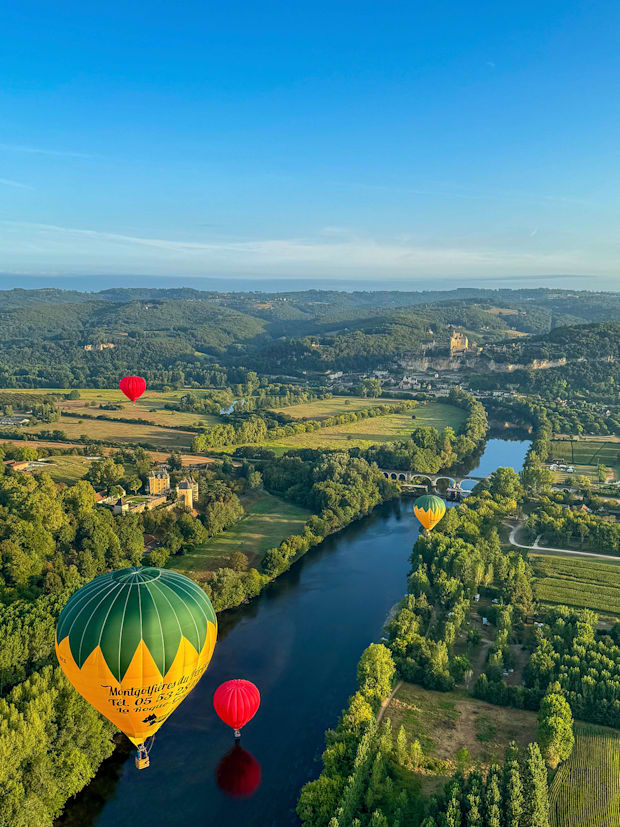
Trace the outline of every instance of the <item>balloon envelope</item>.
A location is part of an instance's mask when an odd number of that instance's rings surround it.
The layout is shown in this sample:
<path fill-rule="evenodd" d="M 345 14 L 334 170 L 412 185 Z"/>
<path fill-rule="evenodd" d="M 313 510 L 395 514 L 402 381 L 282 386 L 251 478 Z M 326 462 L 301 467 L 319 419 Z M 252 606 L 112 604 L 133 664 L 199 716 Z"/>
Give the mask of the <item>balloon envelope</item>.
<path fill-rule="evenodd" d="M 246 680 L 238 679 L 226 682 L 218 687 L 214 695 L 213 701 L 215 710 L 222 721 L 236 730 L 241 729 L 256 713 L 260 704 L 260 694 L 258 688 L 252 683 Z"/>
<path fill-rule="evenodd" d="M 246 797 L 252 795 L 261 784 L 261 765 L 252 754 L 242 748 L 237 742 L 234 747 L 220 760 L 216 770 L 216 784 L 225 793 L 234 798 Z"/>
<path fill-rule="evenodd" d="M 199 680 L 211 660 L 217 634 L 217 619 L 211 603 L 202 589 L 190 579 L 176 572 L 150 567 L 136 567 L 109 572 L 98 577 L 78 590 L 69 600 L 60 615 L 56 631 L 55 648 L 60 665 L 70 682 L 85 699 L 138 745 L 154 734 Z"/>
<path fill-rule="evenodd" d="M 413 512 L 425 529 L 430 530 L 441 520 L 445 513 L 446 509 L 444 501 L 439 497 L 435 495 L 430 495 L 426 494 L 416 499 L 413 508 Z"/>
<path fill-rule="evenodd" d="M 143 377 L 137 376 L 127 376 L 120 380 L 119 386 L 122 392 L 134 403 L 146 390 L 146 383 Z"/>

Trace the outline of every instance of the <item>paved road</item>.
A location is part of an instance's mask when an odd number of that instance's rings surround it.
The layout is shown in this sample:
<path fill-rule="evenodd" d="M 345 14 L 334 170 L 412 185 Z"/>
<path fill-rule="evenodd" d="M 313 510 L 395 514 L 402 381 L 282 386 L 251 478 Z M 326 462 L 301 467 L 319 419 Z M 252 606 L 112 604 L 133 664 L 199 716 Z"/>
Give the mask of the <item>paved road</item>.
<path fill-rule="evenodd" d="M 517 542 L 515 538 L 517 532 L 523 525 L 523 523 L 519 523 L 513 527 L 509 536 L 509 541 L 513 546 L 533 551 L 542 551 L 551 552 L 562 555 L 592 557 L 607 560 L 613 560 L 620 561 L 620 557 L 611 555 L 565 549 L 546 547 L 540 546 L 538 543 L 540 538 L 540 534 L 531 547 Z"/>

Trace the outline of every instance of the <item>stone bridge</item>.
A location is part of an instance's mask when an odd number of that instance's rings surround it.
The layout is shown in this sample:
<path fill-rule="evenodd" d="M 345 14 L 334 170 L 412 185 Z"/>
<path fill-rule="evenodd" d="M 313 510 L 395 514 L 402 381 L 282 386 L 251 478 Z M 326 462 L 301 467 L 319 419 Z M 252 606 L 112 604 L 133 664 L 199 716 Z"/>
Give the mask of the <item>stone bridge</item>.
<path fill-rule="evenodd" d="M 425 479 L 429 485 L 431 490 L 435 490 L 439 481 L 447 480 L 447 493 L 452 494 L 458 494 L 461 496 L 466 496 L 471 492 L 467 489 L 462 489 L 462 483 L 468 480 L 475 482 L 481 481 L 487 478 L 482 476 L 464 475 L 453 476 L 445 473 L 431 474 L 409 471 L 397 470 L 380 468 L 380 470 L 387 479 L 405 484 L 408 488 L 427 488 L 427 484 L 420 481 Z"/>

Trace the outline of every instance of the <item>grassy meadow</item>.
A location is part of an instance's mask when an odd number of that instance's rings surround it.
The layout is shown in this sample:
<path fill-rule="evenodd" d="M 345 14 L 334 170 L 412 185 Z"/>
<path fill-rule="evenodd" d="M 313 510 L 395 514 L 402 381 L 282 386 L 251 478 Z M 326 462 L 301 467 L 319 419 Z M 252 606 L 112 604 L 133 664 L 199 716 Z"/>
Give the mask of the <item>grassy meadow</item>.
<path fill-rule="evenodd" d="M 390 718 L 394 733 L 403 725 L 410 741 L 418 739 L 425 754 L 454 763 L 457 752 L 465 747 L 474 763 L 479 762 L 483 767 L 495 762 L 502 763 L 506 744 L 513 740 L 522 747 L 535 739 L 537 727 L 536 714 L 532 712 L 495 706 L 471 697 L 464 691 L 440 692 L 425 689 L 419 686 L 403 682 L 384 713 L 384 719 Z"/>
<path fill-rule="evenodd" d="M 528 556 L 534 570 L 536 598 L 543 603 L 565 605 L 577 608 L 588 608 L 605 615 L 620 616 L 620 562 L 612 560 L 605 560 L 559 556 L 529 552 Z"/>
<path fill-rule="evenodd" d="M 575 729 L 575 746 L 569 759 L 559 766 L 549 790 L 551 827 L 620 827 L 620 733 L 612 729 L 576 724 Z"/>
<path fill-rule="evenodd" d="M 44 458 L 41 463 L 31 472 L 35 474 L 44 472 L 49 474 L 55 482 L 64 483 L 70 486 L 84 477 L 93 461 L 82 456 L 64 455 Z"/>
<path fill-rule="evenodd" d="M 397 441 L 407 439 L 415 427 L 426 427 L 433 426 L 440 430 L 447 426 L 453 427 L 457 431 L 464 421 L 465 413 L 459 409 L 443 403 L 431 402 L 421 405 L 410 412 L 371 418 L 321 429 L 312 433 L 299 434 L 265 443 L 265 447 L 280 453 L 290 449 L 314 448 L 340 449 L 344 450 L 354 447 L 366 448 L 376 443 Z"/>
<path fill-rule="evenodd" d="M 353 412 L 383 404 L 392 404 L 395 400 L 376 398 L 370 398 L 347 396 L 335 396 L 329 399 L 320 400 L 273 409 L 277 412 L 286 414 L 296 419 L 314 419 L 319 420 L 344 413 Z"/>
<path fill-rule="evenodd" d="M 92 439 L 111 441 L 123 443 L 136 443 L 147 442 L 157 449 L 173 449 L 186 450 L 190 449 L 194 433 L 189 431 L 178 431 L 152 425 L 134 424 L 104 420 L 79 419 L 72 417 L 61 416 L 55 423 L 40 423 L 32 427 L 25 427 L 21 430 L 26 434 L 33 434 L 41 431 L 58 429 L 63 431 L 69 440 L 78 441 L 83 434 Z"/>
<path fill-rule="evenodd" d="M 270 548 L 277 546 L 288 536 L 300 532 L 310 515 L 309 511 L 272 495 L 263 490 L 249 493 L 240 498 L 246 512 L 245 516 L 236 524 L 221 534 L 212 538 L 192 552 L 184 555 L 171 557 L 168 562 L 168 567 L 193 576 L 199 580 L 204 578 L 207 573 L 219 567 L 226 566 L 231 555 L 238 550 L 247 555 L 250 567 L 257 567 L 263 554 Z"/>

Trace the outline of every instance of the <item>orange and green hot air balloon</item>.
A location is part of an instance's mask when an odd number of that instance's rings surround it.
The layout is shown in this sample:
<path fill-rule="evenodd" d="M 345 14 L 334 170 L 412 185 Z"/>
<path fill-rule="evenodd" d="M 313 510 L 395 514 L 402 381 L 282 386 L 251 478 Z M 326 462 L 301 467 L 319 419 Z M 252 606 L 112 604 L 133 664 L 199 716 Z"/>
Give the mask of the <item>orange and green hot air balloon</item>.
<path fill-rule="evenodd" d="M 424 528 L 430 531 L 442 518 L 445 514 L 446 508 L 444 501 L 439 496 L 426 494 L 416 499 L 413 508 L 413 512 Z"/>
<path fill-rule="evenodd" d="M 69 681 L 87 701 L 120 729 L 139 749 L 138 767 L 148 766 L 148 756 L 143 742 L 156 732 L 199 680 L 210 662 L 217 636 L 217 621 L 214 609 L 204 591 L 193 581 L 177 572 L 150 567 L 136 567 L 105 573 L 79 589 L 70 599 L 60 615 L 56 631 L 56 653 L 60 664 Z"/>

